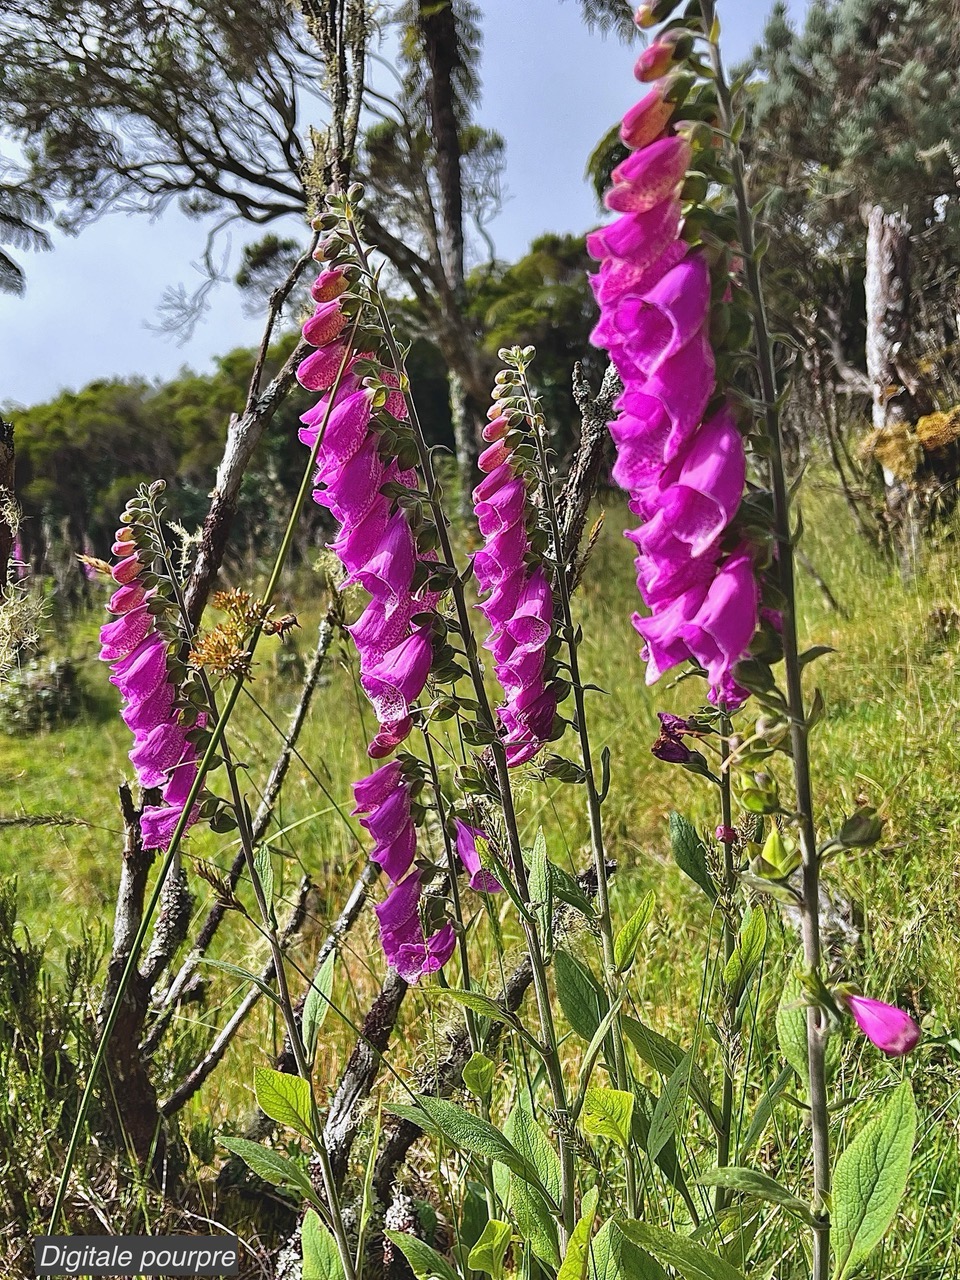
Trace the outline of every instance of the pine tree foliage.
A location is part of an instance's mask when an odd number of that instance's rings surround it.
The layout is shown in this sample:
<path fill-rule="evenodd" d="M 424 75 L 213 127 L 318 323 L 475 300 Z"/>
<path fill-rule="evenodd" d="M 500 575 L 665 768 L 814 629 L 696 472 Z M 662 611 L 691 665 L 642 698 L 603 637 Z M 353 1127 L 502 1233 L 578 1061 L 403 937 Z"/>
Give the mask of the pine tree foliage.
<path fill-rule="evenodd" d="M 36 224 L 50 215 L 46 201 L 34 193 L 15 183 L 2 180 L 2 171 L 0 171 L 0 246 L 9 245 L 16 249 L 38 250 L 51 248 L 48 234 Z M 25 278 L 23 270 L 16 260 L 0 247 L 0 291 L 22 295 L 25 288 Z"/>

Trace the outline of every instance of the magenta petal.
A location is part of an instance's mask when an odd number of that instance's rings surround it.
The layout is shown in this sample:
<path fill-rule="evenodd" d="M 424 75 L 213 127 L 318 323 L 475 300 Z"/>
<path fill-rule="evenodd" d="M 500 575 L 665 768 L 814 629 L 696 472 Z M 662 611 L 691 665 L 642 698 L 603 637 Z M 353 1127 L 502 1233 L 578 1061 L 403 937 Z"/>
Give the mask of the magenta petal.
<path fill-rule="evenodd" d="M 370 860 L 380 865 L 390 881 L 394 883 L 400 882 L 413 865 L 417 840 L 416 829 L 412 821 L 408 820 L 402 828 L 393 836 L 378 842 L 370 854 Z"/>
<path fill-rule="evenodd" d="M 143 811 L 140 822 L 143 849 L 157 849 L 164 850 L 168 848 L 183 811 L 182 806 L 146 806 Z M 199 818 L 199 806 L 195 804 L 184 829 L 189 829 Z"/>
<path fill-rule="evenodd" d="M 177 723 L 161 722 L 147 733 L 146 737 L 139 741 L 128 755 L 135 768 L 141 785 L 146 788 L 160 786 L 166 782 L 168 773 L 180 762 L 186 743 L 183 729 Z"/>
<path fill-rule="evenodd" d="M 706 668 L 711 684 L 718 684 L 745 655 L 756 629 L 758 616 L 758 591 L 751 558 L 745 550 L 732 555 L 719 571 L 694 617 L 679 628 L 679 634 L 688 647 L 690 652 Z"/>
<path fill-rule="evenodd" d="M 377 759 L 382 758 L 394 751 L 406 738 L 412 730 L 413 722 L 409 715 L 400 720 L 389 724 L 382 725 L 379 731 L 368 746 L 367 753 L 370 758 Z"/>
<path fill-rule="evenodd" d="M 415 544 L 411 529 L 402 510 L 397 510 L 387 523 L 378 549 L 363 568 L 358 568 L 351 576 L 351 580 L 359 582 L 374 598 L 387 600 L 400 598 L 409 594 L 416 561 Z"/>
<path fill-rule="evenodd" d="M 386 725 L 409 716 L 410 705 L 422 691 L 429 673 L 433 652 L 429 629 L 421 628 L 385 654 L 381 662 L 361 677 L 361 684 L 373 706 L 379 722 Z"/>
<path fill-rule="evenodd" d="M 121 716 L 128 728 L 135 734 L 147 731 L 159 723 L 169 719 L 173 712 L 175 691 L 172 684 L 164 679 L 147 697 L 136 697 L 131 699 L 121 712 Z"/>
<path fill-rule="evenodd" d="M 372 599 L 355 623 L 346 628 L 351 634 L 360 656 L 361 671 L 367 671 L 379 664 L 387 652 L 395 647 L 407 634 L 413 613 L 418 611 L 418 606 L 408 595 L 395 600 Z"/>
<path fill-rule="evenodd" d="M 343 313 L 338 300 L 328 300 L 319 304 L 314 313 L 301 328 L 305 341 L 318 348 L 322 348 L 337 339 L 347 322 L 347 316 Z"/>
<path fill-rule="evenodd" d="M 674 355 L 691 340 L 704 325 L 710 304 L 710 278 L 708 266 L 703 254 L 694 252 L 662 277 L 652 289 L 642 297 L 627 296 L 614 313 L 613 322 L 619 332 L 625 335 L 627 348 L 644 374 L 650 376 L 665 359 Z"/>
<path fill-rule="evenodd" d="M 355 815 L 368 812 L 379 805 L 398 787 L 402 785 L 403 775 L 401 765 L 396 760 L 380 767 L 366 777 L 357 781 L 353 785 L 355 808 L 351 811 Z"/>
<path fill-rule="evenodd" d="M 680 221 L 680 202 L 671 197 L 643 212 L 623 214 L 612 223 L 588 235 L 586 241 L 587 252 L 596 259 L 611 257 L 629 260 L 635 268 L 645 268 L 656 262 L 678 234 Z"/>
<path fill-rule="evenodd" d="M 903 1056 L 915 1047 L 921 1036 L 920 1028 L 909 1015 L 895 1007 L 867 997 L 851 995 L 845 997 L 845 1003 L 864 1035 L 875 1045 L 889 1056 Z"/>
<path fill-rule="evenodd" d="M 691 156 L 691 145 L 677 134 L 657 140 L 634 152 L 612 171 L 611 177 L 614 184 L 603 199 L 607 208 L 620 212 L 646 212 L 672 194 L 684 180 Z"/>
<path fill-rule="evenodd" d="M 158 633 L 152 631 L 134 651 L 115 664 L 110 679 L 125 699 L 144 699 L 155 691 L 167 678 L 166 653 L 166 640 Z"/>
<path fill-rule="evenodd" d="M 470 887 L 478 891 L 487 892 L 500 892 L 502 887 L 492 874 L 482 867 L 476 844 L 477 839 L 489 840 L 486 833 L 456 818 L 456 847 L 458 856 L 468 876 Z"/>
<path fill-rule="evenodd" d="M 146 603 L 119 617 L 114 621 L 103 626 L 100 631 L 101 648 L 99 656 L 102 661 L 113 662 L 129 656 L 140 644 L 154 627 L 154 618 L 148 611 Z"/>
<path fill-rule="evenodd" d="M 311 353 L 297 368 L 296 377 L 305 389 L 318 392 L 330 388 L 334 383 L 345 357 L 346 345 L 341 342 L 333 342 Z"/>

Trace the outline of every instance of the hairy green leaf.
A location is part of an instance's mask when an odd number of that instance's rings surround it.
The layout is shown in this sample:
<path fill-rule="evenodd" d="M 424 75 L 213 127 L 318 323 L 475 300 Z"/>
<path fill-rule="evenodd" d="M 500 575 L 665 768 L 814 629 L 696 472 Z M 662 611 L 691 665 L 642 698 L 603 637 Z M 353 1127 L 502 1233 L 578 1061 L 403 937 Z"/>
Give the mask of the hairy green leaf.
<path fill-rule="evenodd" d="M 410 1266 L 417 1280 L 459 1280 L 457 1274 L 446 1259 L 430 1246 L 413 1235 L 401 1231 L 385 1230 L 384 1234 L 401 1252 Z"/>
<path fill-rule="evenodd" d="M 629 1148 L 634 1101 L 633 1093 L 597 1085 L 592 1085 L 587 1088 L 580 1116 L 581 1127 L 588 1135 L 609 1138 L 625 1149 Z"/>
<path fill-rule="evenodd" d="M 651 890 L 645 896 L 632 916 L 617 933 L 614 946 L 615 964 L 617 971 L 621 973 L 627 972 L 633 965 L 639 943 L 652 918 L 655 907 L 655 895 Z"/>
<path fill-rule="evenodd" d="M 835 1280 L 843 1280 L 880 1242 L 892 1222 L 906 1187 L 916 1130 L 916 1108 L 910 1081 L 904 1080 L 893 1093 L 880 1115 L 871 1120 L 845 1149 L 837 1162 L 833 1182 L 832 1221 L 836 1258 Z"/>
<path fill-rule="evenodd" d="M 304 1219 L 301 1231 L 301 1238 L 303 1259 L 302 1280 L 344 1280 L 344 1271 L 335 1240 L 329 1230 L 324 1226 L 316 1212 L 310 1209 Z"/>
<path fill-rule="evenodd" d="M 644 1222 L 629 1220 L 621 1224 L 622 1231 L 631 1241 L 650 1252 L 662 1262 L 674 1268 L 684 1280 L 744 1280 L 742 1273 L 722 1258 L 699 1245 L 687 1237 Z"/>
<path fill-rule="evenodd" d="M 731 1166 L 704 1171 L 694 1180 L 701 1185 L 725 1187 L 783 1207 L 810 1226 L 815 1220 L 806 1203 L 764 1173 L 743 1167 Z"/>

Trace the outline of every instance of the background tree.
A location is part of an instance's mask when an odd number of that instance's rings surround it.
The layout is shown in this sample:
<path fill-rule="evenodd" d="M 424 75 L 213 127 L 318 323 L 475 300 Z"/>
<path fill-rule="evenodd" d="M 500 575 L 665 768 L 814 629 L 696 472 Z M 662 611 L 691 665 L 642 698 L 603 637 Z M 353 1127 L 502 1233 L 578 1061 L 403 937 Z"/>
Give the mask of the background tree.
<path fill-rule="evenodd" d="M 579 424 L 579 415 L 570 393 L 575 365 L 580 362 L 591 385 L 599 386 L 606 362 L 600 352 L 589 344 L 589 334 L 599 316 L 587 276 L 595 266 L 586 253 L 582 236 L 545 234 L 534 240 L 526 254 L 513 265 L 500 262 L 473 270 L 468 280 L 470 312 L 483 336 L 483 347 L 493 358 L 499 348 L 517 343 L 535 345 L 538 357 L 531 371 L 550 426 L 554 433 L 554 446 L 561 457 L 569 455 Z"/>
<path fill-rule="evenodd" d="M 0 166 L 0 245 L 10 245 L 17 249 L 50 249 L 49 236 L 37 223 L 49 216 L 49 205 L 40 195 L 18 183 L 8 181 L 10 174 L 9 167 Z M 25 288 L 25 278 L 22 267 L 0 247 L 0 291 L 21 294 Z"/>
<path fill-rule="evenodd" d="M 956 247 L 960 218 L 960 162 L 955 141 L 960 129 L 960 23 L 953 0 L 814 0 L 801 32 L 792 30 L 784 3 L 777 3 L 753 58 L 759 77 L 752 96 L 752 167 L 754 184 L 772 189 L 766 212 L 773 265 L 785 273 L 790 293 L 830 347 L 839 376 L 857 393 L 869 390 L 876 408 L 875 425 L 883 425 L 894 414 L 913 414 L 918 388 L 906 362 L 906 325 L 913 318 L 921 321 L 923 344 L 941 350 L 957 337 L 953 303 L 960 262 Z M 880 240 L 895 228 L 895 214 L 920 249 L 918 287 L 912 299 L 904 279 L 897 279 L 905 255 L 880 253 Z M 891 274 L 876 281 L 888 299 L 872 297 L 865 307 L 862 293 L 867 255 L 887 260 Z M 902 300 L 903 322 L 889 326 L 889 306 L 896 295 Z M 933 292 L 945 304 L 918 314 L 918 299 Z M 868 385 L 864 377 L 866 347 L 873 344 L 875 377 Z M 899 396 L 890 398 L 888 373 L 898 367 Z"/>

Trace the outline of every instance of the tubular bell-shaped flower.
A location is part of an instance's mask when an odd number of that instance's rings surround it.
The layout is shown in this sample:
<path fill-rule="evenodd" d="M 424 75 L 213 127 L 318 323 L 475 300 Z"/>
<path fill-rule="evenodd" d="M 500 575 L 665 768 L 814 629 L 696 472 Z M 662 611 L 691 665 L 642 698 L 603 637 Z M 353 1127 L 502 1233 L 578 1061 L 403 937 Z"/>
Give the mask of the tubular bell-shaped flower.
<path fill-rule="evenodd" d="M 912 1050 L 919 1041 L 921 1034 L 920 1028 L 909 1015 L 898 1008 L 877 1000 L 852 994 L 846 994 L 843 1001 L 862 1032 L 875 1046 L 889 1056 L 903 1056 Z"/>
<path fill-rule="evenodd" d="M 486 476 L 473 491 L 474 509 L 485 546 L 474 556 L 474 569 L 479 589 L 486 597 L 479 606 L 492 631 L 483 644 L 493 655 L 495 673 L 507 696 L 498 711 L 509 766 L 531 761 L 551 735 L 559 697 L 547 670 L 547 646 L 553 630 L 553 595 L 544 567 L 529 565 L 531 546 L 528 524 L 535 516 L 528 500 L 527 481 L 511 443 L 509 419 L 494 406 L 490 412 L 494 415 L 482 433 L 491 442 L 478 461 Z"/>
<path fill-rule="evenodd" d="M 158 628 L 148 605 L 155 593 L 140 581 L 145 569 L 132 527 L 125 525 L 117 531 L 112 549 L 116 561 L 110 574 L 119 585 L 106 606 L 117 617 L 102 627 L 100 658 L 112 667 L 110 679 L 123 697 L 122 718 L 135 737 L 129 756 L 143 788 L 162 788 L 163 804 L 145 806 L 140 822 L 144 849 L 166 849 L 183 812 L 197 772 L 197 753 L 177 708 L 177 691 L 168 669 L 168 639 Z M 186 826 L 192 825 L 199 816 L 199 805 L 193 805 Z"/>
<path fill-rule="evenodd" d="M 380 369 L 375 379 L 360 376 L 376 366 L 371 355 L 348 348 L 347 274 L 342 265 L 323 269 L 311 289 L 317 308 L 302 328 L 305 340 L 318 348 L 299 365 L 298 378 L 306 388 L 325 393 L 317 404 L 302 416 L 301 442 L 317 451 L 313 501 L 329 509 L 339 528 L 330 545 L 347 572 L 344 586 L 357 582 L 372 598 L 358 620 L 349 628 L 359 655 L 361 685 L 371 701 L 380 727 L 368 749 L 374 759 L 391 753 L 412 730 L 411 708 L 424 688 L 433 658 L 432 627 L 421 619 L 434 611 L 437 597 L 414 585 L 420 563 L 430 559 L 418 555 L 416 536 L 406 514 L 383 490 L 390 485 L 412 485 L 417 476 L 392 457 L 378 415 L 383 410 L 396 422 L 406 418 L 405 398 L 395 389 L 379 399 L 369 381 L 396 388 L 398 379 L 390 370 Z"/>
<path fill-rule="evenodd" d="M 624 385 L 610 429 L 619 454 L 612 476 L 629 493 L 629 506 L 644 522 L 626 535 L 637 545 L 638 586 L 650 616 L 634 615 L 634 625 L 643 638 L 648 684 L 679 663 L 692 659 L 706 670 L 713 700 L 732 710 L 748 696 L 733 678 L 737 662 L 745 657 L 758 623 L 760 597 L 753 548 L 732 529 L 745 487 L 746 465 L 743 441 L 731 403 L 717 390 L 715 354 L 709 341 L 713 297 L 730 293 L 731 279 L 725 256 L 714 266 L 704 247 L 685 242 L 680 193 L 693 152 L 688 137 L 675 129 L 678 108 L 672 100 L 673 80 L 660 78 L 673 66 L 678 51 L 673 40 L 665 38 L 640 57 L 638 79 L 659 81 L 625 117 L 620 136 L 632 154 L 614 170 L 605 204 L 620 216 L 587 238 L 588 251 L 602 263 L 591 282 L 602 314 L 591 340 L 608 351 Z"/>

